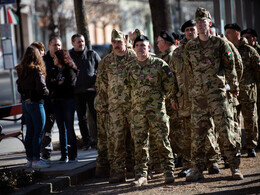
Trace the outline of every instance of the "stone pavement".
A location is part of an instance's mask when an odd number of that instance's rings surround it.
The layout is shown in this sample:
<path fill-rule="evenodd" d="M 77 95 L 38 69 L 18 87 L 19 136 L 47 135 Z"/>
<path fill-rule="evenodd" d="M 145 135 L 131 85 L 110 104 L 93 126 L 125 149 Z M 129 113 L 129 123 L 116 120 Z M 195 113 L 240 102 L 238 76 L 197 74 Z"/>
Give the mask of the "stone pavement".
<path fill-rule="evenodd" d="M 94 149 L 90 149 L 85 151 L 78 149 L 78 162 L 72 163 L 60 163 L 57 161 L 61 158 L 60 151 L 53 151 L 51 158 L 51 167 L 42 169 L 36 169 L 43 173 L 44 179 L 40 184 L 36 184 L 23 188 L 16 192 L 16 194 L 46 194 L 60 190 L 71 185 L 75 185 L 81 182 L 94 176 L 95 169 L 96 163 L 97 151 Z M 24 169 L 29 172 L 33 170 L 32 168 L 26 168 L 26 161 L 27 163 L 26 156 L 24 146 L 21 141 L 16 138 L 8 138 L 0 141 L 0 169 L 8 168 L 17 169 Z M 7 131 L 18 128 L 19 123 L 11 125 L 1 121 L 1 125 L 4 127 L 3 131 Z M 59 135 L 56 123 L 53 130 L 53 142 L 56 146 L 59 142 Z M 77 122 L 77 118 L 75 116 L 75 132 L 77 136 L 80 136 L 80 133 Z"/>

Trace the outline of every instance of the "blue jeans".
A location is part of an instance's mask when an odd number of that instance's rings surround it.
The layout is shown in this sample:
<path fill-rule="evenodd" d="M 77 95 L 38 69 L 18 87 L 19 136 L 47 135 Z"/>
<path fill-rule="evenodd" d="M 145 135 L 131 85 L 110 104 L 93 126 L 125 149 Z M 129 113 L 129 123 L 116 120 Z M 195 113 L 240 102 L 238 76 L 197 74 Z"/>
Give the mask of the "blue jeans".
<path fill-rule="evenodd" d="M 77 156 L 77 144 L 76 137 L 74 129 L 74 120 L 75 108 L 75 104 L 73 99 L 64 100 L 60 99 L 58 99 L 53 101 L 54 109 L 56 120 L 57 125 L 59 130 L 59 136 L 60 142 L 61 156 L 64 157 L 68 156 L 70 160 L 74 160 Z"/>
<path fill-rule="evenodd" d="M 26 128 L 25 145 L 27 159 L 30 161 L 35 160 L 39 160 L 40 158 L 40 154 L 41 140 L 44 129 L 46 118 L 45 113 L 44 106 L 42 103 L 36 102 L 27 102 L 23 100 L 22 103 L 23 116 L 24 116 L 26 124 Z"/>

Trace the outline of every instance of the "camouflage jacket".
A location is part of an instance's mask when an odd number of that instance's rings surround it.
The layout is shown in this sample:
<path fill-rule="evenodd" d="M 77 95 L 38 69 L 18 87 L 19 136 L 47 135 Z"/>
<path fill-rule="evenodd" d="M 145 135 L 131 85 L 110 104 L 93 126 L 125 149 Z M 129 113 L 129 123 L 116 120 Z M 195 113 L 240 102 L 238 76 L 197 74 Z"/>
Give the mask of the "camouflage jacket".
<path fill-rule="evenodd" d="M 185 47 L 184 54 L 184 63 L 187 70 L 189 74 L 191 91 L 191 97 L 197 97 L 195 96 L 214 94 L 219 94 L 226 91 L 225 83 L 229 83 L 231 93 L 239 91 L 237 78 L 237 74 L 235 68 L 234 55 L 228 43 L 222 39 L 218 37 L 214 36 L 210 36 L 209 39 L 203 47 L 198 37 L 188 42 Z"/>
<path fill-rule="evenodd" d="M 227 41 L 230 47 L 231 48 L 234 55 L 235 62 L 235 66 L 237 74 L 238 80 L 240 82 L 242 78 L 243 72 L 243 64 L 241 56 L 238 50 L 233 43 L 228 40 L 225 35 L 221 34 L 222 35 L 218 35 L 225 41 Z M 238 106 L 239 104 L 239 103 L 236 97 L 233 97 L 231 93 L 229 95 L 229 102 L 233 104 L 233 106 Z"/>
<path fill-rule="evenodd" d="M 175 49 L 174 51 L 169 65 L 171 70 L 175 73 L 178 85 L 179 92 L 177 93 L 179 108 L 178 112 L 179 116 L 186 117 L 190 116 L 191 106 L 191 102 L 189 96 L 189 80 L 188 75 L 184 66 L 183 58 L 183 54 L 185 46 L 188 41 L 185 37 L 183 40 L 181 40 L 182 45 Z"/>
<path fill-rule="evenodd" d="M 101 66 L 99 73 L 98 79 L 101 83 L 97 82 L 97 87 L 107 95 L 107 99 L 108 109 L 110 111 L 115 109 L 123 105 L 131 104 L 130 103 L 129 92 L 124 89 L 123 78 L 123 72 L 126 67 L 128 63 L 136 59 L 136 55 L 134 51 L 130 49 L 127 49 L 126 55 L 120 61 L 118 58 L 115 54 L 116 53 L 112 52 L 102 59 L 99 66 Z"/>
<path fill-rule="evenodd" d="M 168 48 L 168 49 L 163 52 L 159 54 L 159 58 L 163 59 L 167 64 L 169 64 L 174 50 L 176 49 L 176 46 L 174 45 Z"/>
<path fill-rule="evenodd" d="M 101 77 L 102 79 L 101 74 L 103 69 L 104 63 L 103 59 L 99 64 L 97 71 L 97 75 L 95 84 L 96 90 L 96 95 L 94 101 L 94 106 L 96 111 L 99 112 L 108 112 L 108 97 L 105 89 L 105 85 L 103 81 L 102 83 Z"/>
<path fill-rule="evenodd" d="M 164 100 L 170 93 L 173 100 L 177 101 L 176 95 L 177 91 L 176 86 L 172 84 L 176 83 L 176 79 L 171 72 L 167 63 L 159 58 L 150 55 L 148 58 L 145 66 L 141 66 L 137 60 L 136 60 L 129 64 L 127 68 L 124 72 L 124 81 L 126 89 L 130 91 L 131 96 L 132 108 L 138 107 L 141 109 L 146 109 L 159 110 L 164 108 Z"/>
<path fill-rule="evenodd" d="M 243 76 L 240 83 L 240 93 L 238 97 L 239 101 L 242 102 L 256 102 L 257 98 L 257 85 L 259 85 L 260 81 L 260 57 L 256 50 L 248 44 L 246 38 L 241 38 L 240 43 L 237 47 L 240 54 L 242 58 L 244 68 L 243 72 Z"/>

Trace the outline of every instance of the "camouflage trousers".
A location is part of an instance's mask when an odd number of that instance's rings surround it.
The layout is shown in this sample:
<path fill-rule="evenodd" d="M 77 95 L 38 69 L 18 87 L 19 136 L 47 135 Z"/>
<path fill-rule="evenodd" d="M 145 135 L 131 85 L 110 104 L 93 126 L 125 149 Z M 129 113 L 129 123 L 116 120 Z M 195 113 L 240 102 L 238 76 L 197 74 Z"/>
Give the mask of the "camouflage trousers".
<path fill-rule="evenodd" d="M 216 131 L 215 126 L 213 120 L 213 118 L 210 118 L 211 127 L 208 129 L 208 133 L 207 133 L 205 145 L 206 155 L 206 167 L 208 167 L 212 166 L 213 163 L 217 163 L 220 157 L 220 148 L 218 142 L 218 137 L 219 137 L 217 132 Z"/>
<path fill-rule="evenodd" d="M 131 130 L 134 141 L 135 153 L 135 173 L 137 177 L 142 176 L 147 177 L 149 154 L 148 147 L 149 135 L 154 135 L 155 141 L 156 146 L 158 150 L 160 162 L 165 173 L 169 171 L 172 172 L 174 171 L 173 155 L 168 138 L 169 134 L 169 129 L 167 123 L 168 117 L 163 110 L 145 110 L 145 108 L 138 108 L 132 110 L 132 114 Z"/>
<path fill-rule="evenodd" d="M 169 138 L 171 147 L 174 155 L 176 157 L 183 157 L 183 139 L 181 139 L 179 138 L 184 136 L 183 120 L 178 116 L 178 111 L 172 109 L 171 106 L 171 101 L 168 99 L 166 99 L 166 107 L 167 115 L 169 116 L 170 128 Z"/>
<path fill-rule="evenodd" d="M 257 106 L 256 102 L 250 102 L 246 103 L 244 102 L 240 102 L 241 106 L 241 112 L 244 119 L 245 138 L 245 146 L 247 149 L 251 149 L 256 148 L 258 140 L 258 131 L 257 112 Z M 239 113 L 240 113 L 239 109 L 238 112 Z"/>
<path fill-rule="evenodd" d="M 109 156 L 110 166 L 112 170 L 118 173 L 121 173 L 126 171 L 124 170 L 128 167 L 134 166 L 134 143 L 131 136 L 130 129 L 130 121 L 129 108 L 127 107 L 122 106 L 120 107 L 109 111 L 110 121 L 110 125 L 109 130 L 107 135 L 108 141 Z"/>
<path fill-rule="evenodd" d="M 191 117 L 181 117 L 181 118 L 183 122 L 183 128 L 184 130 L 182 151 L 183 161 L 183 169 L 189 169 L 191 166 Z"/>
<path fill-rule="evenodd" d="M 98 136 L 97 143 L 97 148 L 98 152 L 97 161 L 97 167 L 109 167 L 108 155 L 107 138 L 107 133 L 109 125 L 109 114 L 106 112 L 97 112 L 97 130 L 98 128 L 97 135 Z"/>
<path fill-rule="evenodd" d="M 204 163 L 206 149 L 205 148 L 206 137 L 208 133 L 208 131 L 212 126 L 210 119 L 211 117 L 215 126 L 215 130 L 219 136 L 218 142 L 223 146 L 224 152 L 230 164 L 230 169 L 239 168 L 240 160 L 237 154 L 238 152 L 236 147 L 236 143 L 233 131 L 231 129 L 233 124 L 232 115 L 228 107 L 228 103 L 226 93 L 223 93 L 215 95 L 202 95 L 192 98 L 192 105 L 191 120 L 192 124 L 191 135 L 192 139 L 191 146 L 191 166 L 198 169 L 202 172 L 204 168 Z"/>
<path fill-rule="evenodd" d="M 169 125 L 167 121 L 167 125 L 168 125 L 170 130 L 169 133 L 169 139 L 172 150 L 174 157 L 183 157 L 183 139 L 179 139 L 179 138 L 184 136 L 183 131 L 183 121 L 178 116 L 178 112 L 172 109 L 170 101 L 167 98 L 166 101 L 166 108 L 167 114 L 169 117 Z M 155 142 L 156 138 L 154 134 L 152 134 L 149 136 L 150 142 L 149 153 L 150 155 L 149 168 L 159 163 L 160 161 L 158 149 Z"/>

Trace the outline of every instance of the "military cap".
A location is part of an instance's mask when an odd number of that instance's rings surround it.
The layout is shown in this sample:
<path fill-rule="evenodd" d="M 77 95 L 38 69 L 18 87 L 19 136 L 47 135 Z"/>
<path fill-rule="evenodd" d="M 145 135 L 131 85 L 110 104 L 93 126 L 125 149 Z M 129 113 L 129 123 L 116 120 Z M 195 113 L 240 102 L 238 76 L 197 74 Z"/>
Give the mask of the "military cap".
<path fill-rule="evenodd" d="M 233 29 L 239 32 L 241 32 L 241 29 L 239 25 L 235 23 L 231 23 L 233 24 L 226 24 L 224 28 L 226 32 L 226 29 Z"/>
<path fill-rule="evenodd" d="M 174 38 L 170 32 L 163 30 L 159 32 L 161 33 L 159 34 L 162 39 L 173 44 L 175 43 L 175 39 Z"/>
<path fill-rule="evenodd" d="M 199 9 L 198 7 L 195 13 L 195 20 L 203 20 L 210 19 L 211 21 L 211 16 L 209 12 L 209 11 L 204 8 L 199 7 Z"/>
<path fill-rule="evenodd" d="M 181 35 L 178 33 L 172 32 L 172 36 L 173 36 L 175 40 L 181 40 Z"/>
<path fill-rule="evenodd" d="M 248 28 L 242 31 L 241 32 L 241 36 L 243 36 L 243 34 L 250 34 L 254 36 L 254 37 L 258 37 L 257 33 L 254 29 L 250 28 Z"/>
<path fill-rule="evenodd" d="M 115 30 L 114 28 L 111 34 L 111 42 L 116 41 L 124 40 L 125 38 L 124 34 L 123 33 L 123 32 Z"/>
<path fill-rule="evenodd" d="M 181 27 L 181 31 L 184 32 L 187 27 L 189 27 L 196 26 L 196 22 L 193 20 L 189 20 L 185 22 Z"/>
<path fill-rule="evenodd" d="M 139 36 L 144 34 L 141 30 L 137 29 L 135 29 L 135 30 L 132 34 L 132 41 L 133 43 L 135 39 Z"/>
<path fill-rule="evenodd" d="M 139 35 L 141 36 L 136 37 L 133 44 L 133 48 L 135 48 L 135 46 L 136 42 L 143 41 L 149 41 L 148 37 L 144 35 Z"/>

